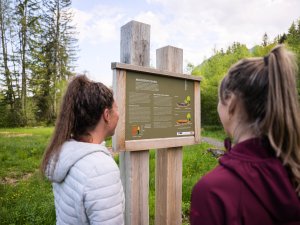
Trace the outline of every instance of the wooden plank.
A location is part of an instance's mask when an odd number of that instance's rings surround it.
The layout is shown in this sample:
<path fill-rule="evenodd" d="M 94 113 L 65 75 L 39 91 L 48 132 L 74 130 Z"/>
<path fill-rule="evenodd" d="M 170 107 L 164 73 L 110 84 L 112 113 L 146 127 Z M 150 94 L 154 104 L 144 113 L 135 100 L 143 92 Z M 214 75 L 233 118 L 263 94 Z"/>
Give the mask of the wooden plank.
<path fill-rule="evenodd" d="M 194 119 L 195 125 L 195 143 L 200 143 L 201 141 L 201 112 L 200 95 L 200 82 L 195 81 L 194 84 L 194 96 L 195 100 L 194 109 L 195 121 Z"/>
<path fill-rule="evenodd" d="M 159 149 L 156 153 L 156 192 L 155 225 L 180 225 L 182 220 L 181 216 L 182 190 L 182 147 L 175 147 L 173 148 Z M 182 69 L 183 50 L 169 46 L 164 47 L 156 50 L 156 64 L 159 69 L 163 69 L 177 73 L 182 73 L 183 67 Z"/>
<path fill-rule="evenodd" d="M 149 224 L 148 194 L 149 192 L 149 164 L 145 162 L 149 162 L 149 151 L 141 151 L 139 152 L 120 152 L 119 156 L 120 158 L 120 166 L 122 183 L 124 188 L 126 205 L 125 210 L 125 225 L 132 224 L 136 225 L 143 224 Z M 135 171 L 132 170 L 135 169 Z"/>
<path fill-rule="evenodd" d="M 167 167 L 169 160 L 165 161 L 165 159 L 168 159 L 168 151 L 165 149 L 158 149 L 156 153 L 156 157 L 155 172 L 156 176 L 155 181 L 155 225 L 165 224 L 168 225 L 167 220 L 168 216 L 166 214 L 168 210 L 167 209 L 168 204 L 166 204 L 168 201 L 167 188 L 166 188 L 168 184 L 168 179 L 165 178 L 168 177 L 168 170 L 164 169 Z M 158 179 L 157 176 L 163 177 L 165 179 Z"/>
<path fill-rule="evenodd" d="M 177 72 L 166 71 L 166 70 L 152 68 L 126 64 L 114 62 L 111 64 L 111 68 L 114 69 L 121 69 L 138 72 L 142 72 L 152 74 L 166 76 L 172 77 L 185 79 L 190 80 L 201 81 L 202 78 L 198 76 L 194 76 Z"/>
<path fill-rule="evenodd" d="M 149 224 L 149 207 L 148 203 L 149 187 L 149 151 L 141 151 L 137 152 L 126 152 L 131 155 L 131 160 L 132 170 L 134 169 L 137 171 L 131 171 L 132 175 L 131 188 L 132 188 L 131 195 L 131 224 L 139 225 L 144 224 Z"/>
<path fill-rule="evenodd" d="M 112 148 L 114 152 L 125 150 L 125 118 L 126 114 L 125 113 L 126 89 L 126 71 L 124 70 L 114 70 L 113 73 L 113 86 L 114 98 L 117 104 L 119 113 L 119 119 L 115 132 L 114 136 L 112 138 Z"/>
<path fill-rule="evenodd" d="M 134 151 L 151 149 L 164 148 L 168 148 L 177 147 L 185 145 L 192 145 L 197 143 L 194 136 L 189 136 L 187 137 L 179 137 L 171 138 L 153 139 L 133 140 L 129 141 L 125 141 L 125 151 Z"/>
<path fill-rule="evenodd" d="M 135 152 L 120 152 L 120 163 L 121 177 L 125 193 L 125 225 L 149 225 L 149 208 L 148 204 L 149 184 L 149 151 L 137 151 Z M 132 21 L 121 27 L 121 40 L 120 59 L 122 63 L 128 63 L 140 66 L 149 66 L 150 62 L 150 25 L 141 23 L 134 21 Z"/>
<path fill-rule="evenodd" d="M 144 67 L 150 67 L 150 25 L 142 23 L 136 21 L 132 21 L 128 23 L 121 27 L 121 34 L 120 57 L 120 62 L 125 63 L 128 65 L 134 65 Z"/>
<path fill-rule="evenodd" d="M 156 183 L 155 187 L 156 191 L 156 197 L 155 220 L 155 225 L 181 225 L 182 221 L 181 217 L 182 187 L 182 147 L 176 147 L 178 148 L 158 149 L 156 153 Z"/>
<path fill-rule="evenodd" d="M 176 73 L 182 75 L 183 69 L 183 51 L 182 49 L 171 46 L 166 46 L 156 50 L 156 54 L 157 54 L 159 60 L 156 60 L 156 66 L 157 68 L 162 70 L 167 71 L 170 73 Z M 186 75 L 184 76 L 191 77 L 190 75 Z"/>

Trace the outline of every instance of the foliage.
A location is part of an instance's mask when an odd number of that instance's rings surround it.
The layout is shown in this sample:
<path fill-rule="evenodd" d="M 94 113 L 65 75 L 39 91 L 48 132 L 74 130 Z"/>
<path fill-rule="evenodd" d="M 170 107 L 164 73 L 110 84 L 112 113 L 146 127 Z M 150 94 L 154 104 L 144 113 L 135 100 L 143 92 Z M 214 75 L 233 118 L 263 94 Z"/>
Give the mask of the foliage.
<path fill-rule="evenodd" d="M 58 112 L 58 107 L 66 82 L 72 74 L 71 72 L 75 60 L 76 50 L 75 28 L 72 24 L 72 14 L 70 10 L 71 4 L 71 0 L 57 0 L 53 1 L 43 1 L 43 6 L 45 14 L 41 23 L 42 28 L 41 39 L 42 41 L 39 45 L 35 54 L 35 59 L 36 63 L 31 65 L 32 71 L 34 71 L 34 75 L 31 82 L 33 87 L 34 98 L 38 109 L 35 114 L 38 119 L 46 122 L 49 124 L 53 123 Z"/>
<path fill-rule="evenodd" d="M 298 81 L 297 79 L 298 85 L 298 90 L 299 100 L 300 98 L 300 18 L 296 23 L 292 23 L 291 27 L 290 27 L 286 36 L 286 39 L 284 43 L 286 43 L 289 48 L 294 52 L 297 58 L 298 70 Z"/>
<path fill-rule="evenodd" d="M 235 63 L 239 60 L 245 57 L 249 57 L 250 53 L 246 46 L 239 43 L 235 43 L 227 49 L 226 52 L 220 51 L 216 51 L 215 55 L 205 61 L 200 65 L 195 68 L 192 72 L 193 75 L 197 75 L 202 76 L 203 79 L 201 83 L 201 107 L 202 121 L 202 125 L 220 125 L 219 118 L 217 113 L 218 93 L 218 87 L 221 80 L 225 75 L 230 66 Z"/>

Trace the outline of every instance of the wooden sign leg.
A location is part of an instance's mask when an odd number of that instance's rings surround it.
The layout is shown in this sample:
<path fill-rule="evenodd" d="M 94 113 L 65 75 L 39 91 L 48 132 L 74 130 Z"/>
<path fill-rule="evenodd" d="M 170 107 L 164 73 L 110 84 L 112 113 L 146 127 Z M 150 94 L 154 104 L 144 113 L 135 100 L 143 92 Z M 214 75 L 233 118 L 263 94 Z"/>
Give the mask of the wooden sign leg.
<path fill-rule="evenodd" d="M 178 147 L 176 148 L 158 149 L 156 153 L 156 183 L 155 188 L 156 192 L 156 199 L 155 222 L 156 225 L 181 225 L 182 221 L 181 216 L 182 187 L 182 147 Z"/>
<path fill-rule="evenodd" d="M 182 222 L 181 214 L 182 190 L 182 147 L 174 147 L 176 148 L 158 149 L 156 155 L 156 198 L 155 221 L 155 225 L 180 225 Z M 182 73 L 183 53 L 182 49 L 177 48 L 169 46 L 162 48 L 157 50 L 156 55 L 156 61 L 157 69 L 167 70 L 173 72 Z"/>
<path fill-rule="evenodd" d="M 149 224 L 149 208 L 148 204 L 149 182 L 149 151 L 141 151 L 137 152 L 122 152 L 120 155 L 120 164 L 121 176 L 125 194 L 126 207 L 125 210 L 125 224 L 128 225 L 132 224 L 135 225 L 145 224 Z"/>
<path fill-rule="evenodd" d="M 120 165 L 121 177 L 125 193 L 126 208 L 125 213 L 125 225 L 149 225 L 149 206 L 148 202 L 149 188 L 149 151 L 148 151 L 124 152 L 120 152 Z M 150 25 L 145 24 L 134 21 L 132 21 L 121 27 L 121 46 L 120 53 L 121 62 L 136 65 L 149 67 L 150 61 Z"/>

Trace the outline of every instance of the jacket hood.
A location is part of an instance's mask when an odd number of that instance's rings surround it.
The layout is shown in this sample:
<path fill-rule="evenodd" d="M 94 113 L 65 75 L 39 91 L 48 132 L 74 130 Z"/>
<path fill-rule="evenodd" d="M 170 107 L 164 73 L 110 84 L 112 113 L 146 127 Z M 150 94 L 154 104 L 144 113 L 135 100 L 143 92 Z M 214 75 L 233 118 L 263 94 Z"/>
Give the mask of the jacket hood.
<path fill-rule="evenodd" d="M 288 172 L 283 166 L 280 160 L 276 157 L 274 152 L 267 140 L 266 140 L 256 138 L 247 140 L 236 145 L 225 154 L 220 160 L 220 164 L 227 168 L 242 180 L 247 188 L 251 191 L 258 200 L 276 221 L 283 222 L 299 220 L 300 218 L 300 200 L 295 191 L 289 178 Z M 228 142 L 224 145 L 228 148 Z"/>
<path fill-rule="evenodd" d="M 105 146 L 105 141 L 100 144 L 96 144 L 74 141 L 76 140 L 69 140 L 71 141 L 67 141 L 62 145 L 60 153 L 58 156 L 57 162 L 55 164 L 55 155 L 50 161 L 50 162 L 47 167 L 46 171 L 46 175 L 50 181 L 59 183 L 63 181 L 71 168 L 76 162 L 88 155 L 95 152 L 102 152 L 110 156 L 112 155 L 110 153 Z"/>

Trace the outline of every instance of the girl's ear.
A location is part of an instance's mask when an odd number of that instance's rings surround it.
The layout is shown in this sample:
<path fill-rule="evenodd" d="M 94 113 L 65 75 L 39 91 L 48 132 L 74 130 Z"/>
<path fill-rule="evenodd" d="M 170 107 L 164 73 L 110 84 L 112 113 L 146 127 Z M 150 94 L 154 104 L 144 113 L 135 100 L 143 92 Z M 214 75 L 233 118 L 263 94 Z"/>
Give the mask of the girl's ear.
<path fill-rule="evenodd" d="M 110 120 L 110 111 L 107 107 L 105 110 L 104 108 L 103 116 L 104 122 L 108 123 Z"/>
<path fill-rule="evenodd" d="M 228 107 L 228 115 L 230 116 L 234 115 L 235 112 L 237 107 L 237 97 L 233 94 L 231 94 L 227 101 Z"/>

